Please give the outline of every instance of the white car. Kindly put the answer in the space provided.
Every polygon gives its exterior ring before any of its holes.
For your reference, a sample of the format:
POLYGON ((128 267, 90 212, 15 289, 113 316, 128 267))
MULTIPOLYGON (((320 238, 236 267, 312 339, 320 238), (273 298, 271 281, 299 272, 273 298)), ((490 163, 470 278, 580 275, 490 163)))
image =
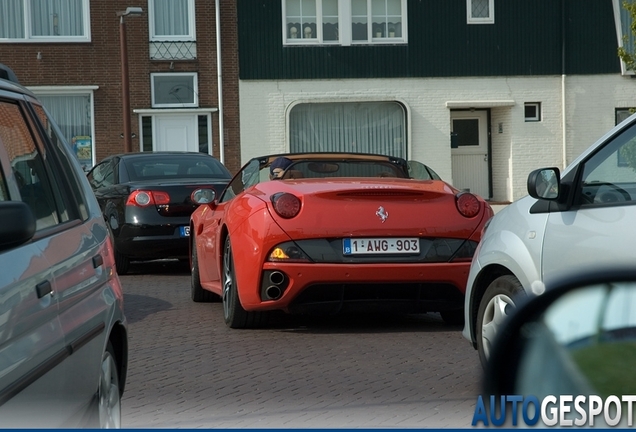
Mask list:
POLYGON ((481 362, 485 364, 502 321, 513 311, 520 298, 539 295, 544 291, 544 284, 565 274, 603 265, 636 265, 636 116, 632 116, 615 127, 584 152, 561 173, 558 168, 544 168, 533 171, 528 178, 528 191, 529 195, 506 207, 493 217, 487 227, 472 261, 465 298, 465 324, 463 334, 479 352, 481 362))

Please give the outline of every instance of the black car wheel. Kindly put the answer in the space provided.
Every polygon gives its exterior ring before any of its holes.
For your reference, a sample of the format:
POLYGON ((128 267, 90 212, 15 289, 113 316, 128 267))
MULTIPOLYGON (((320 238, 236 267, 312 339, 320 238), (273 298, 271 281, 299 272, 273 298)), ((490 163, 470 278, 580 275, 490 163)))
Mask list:
POLYGON ((501 325, 510 314, 516 309, 516 302, 520 296, 526 296, 525 292, 520 282, 513 275, 505 275, 497 278, 487 288, 480 302, 477 316, 476 327, 476 340, 481 363, 485 367, 491 351, 493 344, 501 325))
POLYGON ((115 262, 118 275, 124 275, 128 273, 130 266, 130 259, 126 256, 116 251, 115 252, 115 262))
POLYGON ((265 313, 261 312, 249 312, 244 309, 240 303, 236 279, 234 263, 230 239, 228 235, 225 241, 223 260, 222 291, 222 300, 225 324, 232 328, 236 329, 257 327, 264 323, 265 313))
POLYGON ((195 238, 192 238, 191 256, 190 260, 191 264, 191 299, 195 302, 207 302, 220 301, 220 296, 217 295, 203 288, 200 281, 200 275, 198 261, 198 256, 196 247, 195 238))

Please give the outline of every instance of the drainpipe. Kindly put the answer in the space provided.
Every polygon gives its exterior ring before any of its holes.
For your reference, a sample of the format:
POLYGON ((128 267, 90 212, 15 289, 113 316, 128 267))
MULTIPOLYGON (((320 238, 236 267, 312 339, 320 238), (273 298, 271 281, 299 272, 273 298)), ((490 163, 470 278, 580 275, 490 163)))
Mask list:
POLYGON ((220 27, 221 23, 220 16, 220 0, 215 0, 216 30, 216 40, 217 62, 218 107, 219 121, 219 159, 221 163, 225 164, 224 155, 224 128, 223 119, 224 113, 223 108, 222 85, 222 71, 221 48, 221 34, 220 27))
POLYGON ((565 27, 566 23, 565 12, 566 14, 565 0, 561 0, 562 22, 562 30, 561 34, 562 40, 562 51, 561 55, 562 67, 561 90, 562 106, 562 168, 567 167, 567 150, 566 111, 566 93, 565 89, 566 79, 565 67, 566 37, 565 27))

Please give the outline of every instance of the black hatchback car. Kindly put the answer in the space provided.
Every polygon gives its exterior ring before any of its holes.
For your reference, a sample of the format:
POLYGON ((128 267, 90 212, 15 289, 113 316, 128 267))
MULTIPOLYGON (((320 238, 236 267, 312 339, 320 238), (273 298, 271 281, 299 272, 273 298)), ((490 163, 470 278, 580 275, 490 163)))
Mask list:
POLYGON ((88 173, 88 178, 97 198, 107 223, 114 237, 117 274, 127 274, 131 261, 178 258, 184 260, 188 259, 190 215, 198 205, 192 199, 192 193, 204 196, 204 200, 213 201, 216 195, 220 194, 231 179, 231 174, 223 164, 209 154, 190 152, 142 152, 115 155, 105 158, 88 173))

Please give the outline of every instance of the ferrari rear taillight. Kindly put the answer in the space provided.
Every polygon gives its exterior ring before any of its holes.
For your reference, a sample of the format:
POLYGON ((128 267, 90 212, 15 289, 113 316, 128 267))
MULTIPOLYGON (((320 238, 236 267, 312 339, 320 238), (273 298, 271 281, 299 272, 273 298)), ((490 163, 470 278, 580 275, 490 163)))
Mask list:
POLYGON ((126 205, 142 207, 153 205, 164 205, 170 203, 170 198, 168 193, 161 191, 152 191, 136 190, 130 194, 126 202, 126 205))
POLYGON ((475 216, 479 213, 481 205, 477 197, 469 192, 463 192, 456 195, 456 205, 459 212, 465 217, 470 218, 475 216))
POLYGON ((272 195, 271 199, 274 209, 278 215, 282 217, 287 219, 295 217, 300 211, 301 207, 301 203, 300 199, 293 195, 289 193, 279 193, 272 195))

